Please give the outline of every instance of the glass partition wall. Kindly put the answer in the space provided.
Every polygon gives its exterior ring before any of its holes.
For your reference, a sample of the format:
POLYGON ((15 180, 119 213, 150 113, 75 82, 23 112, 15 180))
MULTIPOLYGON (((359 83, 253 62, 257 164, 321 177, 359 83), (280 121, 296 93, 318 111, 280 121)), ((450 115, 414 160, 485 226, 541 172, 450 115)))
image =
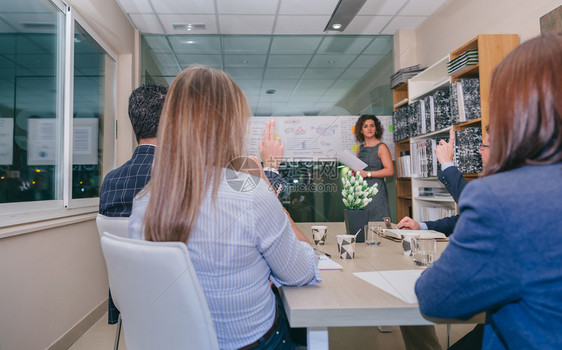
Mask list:
MULTIPOLYGON (((193 64, 202 64, 223 70, 232 76, 242 89, 250 102, 255 118, 268 117, 306 118, 312 116, 357 116, 362 113, 371 113, 379 115, 392 115, 392 96, 390 88, 390 77, 393 72, 393 36, 333 35, 156 35, 148 34, 141 37, 141 78, 143 82, 152 82, 168 85, 181 70, 193 64)), ((287 157, 278 170, 289 183, 279 197, 295 221, 300 222, 343 221, 343 204, 341 198, 341 176, 347 169, 334 160, 320 161, 306 154, 305 157, 287 157)))

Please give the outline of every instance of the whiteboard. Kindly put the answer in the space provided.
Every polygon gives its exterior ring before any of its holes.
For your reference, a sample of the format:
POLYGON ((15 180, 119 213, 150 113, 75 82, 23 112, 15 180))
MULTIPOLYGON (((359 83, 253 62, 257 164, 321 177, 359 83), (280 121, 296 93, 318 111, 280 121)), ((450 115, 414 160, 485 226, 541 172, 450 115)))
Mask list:
MULTIPOLYGON (((322 161, 335 160, 338 151, 348 150, 354 153, 358 146, 353 133, 353 129, 359 116, 275 116, 273 117, 252 117, 251 122, 248 150, 250 155, 259 156, 259 141, 263 140, 266 123, 271 120, 275 120, 275 133, 285 146, 284 159, 303 161, 322 161)), ((394 147, 392 129, 392 116, 377 116, 385 129, 382 140, 390 149, 392 158, 394 159, 394 147)))

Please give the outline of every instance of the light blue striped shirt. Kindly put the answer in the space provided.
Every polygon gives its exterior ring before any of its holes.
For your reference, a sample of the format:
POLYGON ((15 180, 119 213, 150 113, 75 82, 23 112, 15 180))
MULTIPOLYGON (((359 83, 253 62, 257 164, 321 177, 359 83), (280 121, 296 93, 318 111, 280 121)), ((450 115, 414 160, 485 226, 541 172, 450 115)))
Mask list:
MULTIPOLYGON (((187 245, 194 266, 208 303, 221 349, 237 349, 258 340, 273 324, 276 310, 275 299, 270 286, 270 278, 278 285, 298 286, 320 282, 321 276, 317 266, 317 258, 312 247, 308 244, 297 239, 279 201, 264 181, 244 174, 236 180, 237 173, 228 169, 223 172, 216 203, 212 201, 210 189, 203 201, 200 213, 187 245)), ((150 194, 140 198, 135 198, 129 228, 129 238, 144 239, 142 223, 150 194)))

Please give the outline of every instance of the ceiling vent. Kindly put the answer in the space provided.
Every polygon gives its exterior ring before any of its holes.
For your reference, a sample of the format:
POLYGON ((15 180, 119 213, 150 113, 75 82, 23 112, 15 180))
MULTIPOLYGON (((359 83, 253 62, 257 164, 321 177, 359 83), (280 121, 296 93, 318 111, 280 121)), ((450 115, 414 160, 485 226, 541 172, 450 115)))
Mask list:
POLYGON ((204 24, 173 24, 173 29, 176 31, 189 31, 202 30, 206 30, 206 25, 204 24))

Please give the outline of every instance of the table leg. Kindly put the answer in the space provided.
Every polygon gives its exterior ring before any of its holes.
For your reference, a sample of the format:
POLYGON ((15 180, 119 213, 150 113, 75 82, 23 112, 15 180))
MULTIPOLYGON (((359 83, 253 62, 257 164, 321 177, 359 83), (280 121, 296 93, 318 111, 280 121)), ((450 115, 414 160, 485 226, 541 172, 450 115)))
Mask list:
POLYGON ((312 350, 325 350, 329 349, 328 328, 326 327, 320 327, 316 328, 314 327, 308 327, 307 330, 307 349, 312 350))

